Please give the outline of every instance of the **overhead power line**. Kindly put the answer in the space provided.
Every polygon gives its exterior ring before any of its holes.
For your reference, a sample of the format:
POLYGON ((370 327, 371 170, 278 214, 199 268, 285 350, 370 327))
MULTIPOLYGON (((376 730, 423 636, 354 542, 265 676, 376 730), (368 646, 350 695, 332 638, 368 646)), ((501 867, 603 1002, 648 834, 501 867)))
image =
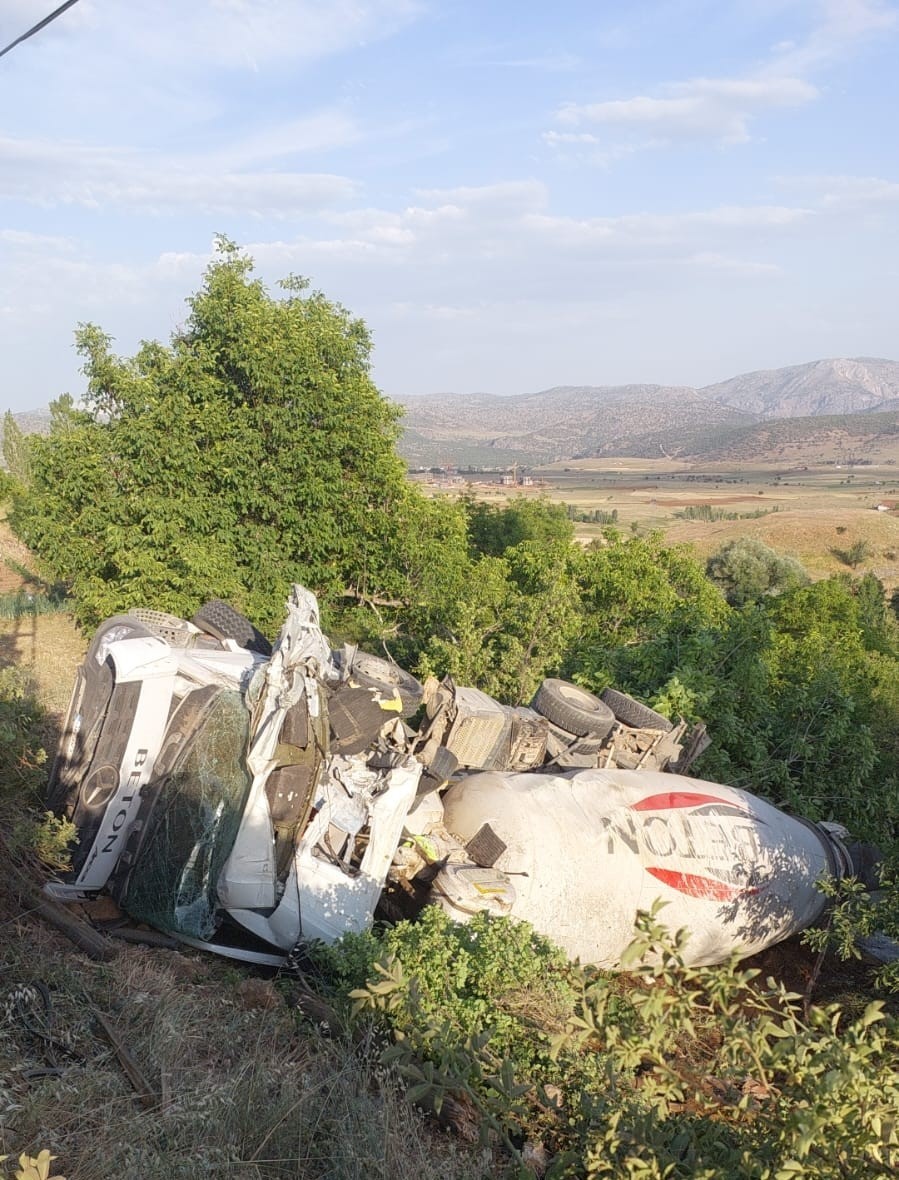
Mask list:
POLYGON ((67 0, 51 13, 36 24, 26 32, 17 38, 0 51, 0 58, 20 44, 40 31, 48 25, 65 11, 74 5, 79 0, 67 0))

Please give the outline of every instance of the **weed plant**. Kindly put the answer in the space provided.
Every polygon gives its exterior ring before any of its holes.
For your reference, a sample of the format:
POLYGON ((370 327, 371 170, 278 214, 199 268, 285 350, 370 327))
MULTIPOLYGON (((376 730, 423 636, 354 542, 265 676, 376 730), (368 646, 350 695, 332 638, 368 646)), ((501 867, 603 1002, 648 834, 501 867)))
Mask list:
POLYGON ((46 753, 43 747, 44 717, 36 700, 30 679, 23 670, 13 666, 0 668, 0 796, 15 797, 36 800, 41 792, 45 778, 46 753))

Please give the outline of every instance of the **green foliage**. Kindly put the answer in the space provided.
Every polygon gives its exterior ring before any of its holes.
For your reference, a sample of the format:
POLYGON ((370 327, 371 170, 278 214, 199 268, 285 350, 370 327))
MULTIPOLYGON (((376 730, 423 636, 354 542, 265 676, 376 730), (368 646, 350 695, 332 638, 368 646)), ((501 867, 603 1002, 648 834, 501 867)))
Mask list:
POLYGON ((535 1052, 528 1027, 528 1014, 541 1010, 541 1020, 564 1002, 568 994, 565 978, 567 967, 564 955, 526 924, 477 913, 468 925, 455 924, 439 907, 427 907, 417 922, 403 922, 387 931, 382 941, 386 959, 401 962, 406 979, 415 981, 409 996, 415 999, 404 1013, 398 1007, 395 1027, 406 1021, 410 1027, 421 1019, 438 1018, 446 1029, 445 1035, 459 1045, 489 1025, 495 1050, 502 1055, 513 1055, 520 1051, 535 1052))
MULTIPOLYGON (((820 952, 832 950, 843 960, 860 959, 862 954, 858 944, 860 939, 869 938, 873 935, 882 935, 899 942, 899 885, 894 866, 892 870, 886 867, 882 868, 879 889, 871 893, 859 879, 847 878, 840 881, 823 880, 819 887, 831 900, 826 924, 805 930, 801 941, 820 952)), ((878 970, 875 980, 878 987, 887 992, 899 993, 899 961, 885 964, 878 970)))
POLYGON ((899 832, 899 802, 894 786, 899 768, 895 734, 899 661, 877 649, 890 641, 887 632, 873 634, 863 623, 859 600, 844 580, 833 579, 764 600, 764 606, 729 612, 719 624, 698 628, 673 640, 665 631, 640 646, 621 650, 615 663, 618 682, 662 708, 707 723, 714 742, 692 773, 759 793, 812 819, 838 819, 860 837, 890 842, 899 832))
POLYGON ((572 540, 573 532, 566 507, 545 500, 518 496, 504 506, 491 505, 468 498, 463 502, 468 519, 469 540, 475 553, 495 557, 502 556, 506 550, 527 541, 548 545, 572 540))
POLYGON ((29 679, 19 668, 9 666, 0 669, 0 793, 15 797, 26 795, 37 796, 42 789, 44 778, 43 766, 46 761, 46 754, 43 748, 43 717, 35 699, 29 679))
POLYGON ((382 941, 373 931, 347 932, 336 943, 326 943, 320 940, 310 941, 303 945, 308 965, 303 968, 315 978, 322 989, 338 995, 347 995, 355 989, 364 986, 372 973, 374 963, 378 961, 383 952, 382 941))
MULTIPOLYGON (((413 1085, 409 1096, 418 1102, 426 1098, 439 1110, 442 1098, 451 1091, 465 1091, 478 1102, 486 1124, 501 1132, 511 1125, 524 1090, 535 1091, 559 1075, 552 1053, 552 1036, 562 1034, 572 1006, 571 968, 561 951, 525 924, 478 914, 466 925, 455 924, 438 907, 427 907, 416 922, 402 922, 382 935, 382 956, 372 961, 366 983, 350 992, 355 1014, 378 1012, 401 1044, 388 1058, 413 1085), (512 1076, 529 1079, 525 1086, 511 1080, 512 1076)), ((581 1086, 589 1076, 598 1082, 601 1072, 596 1062, 576 1051, 565 1058, 574 1085, 581 1086)))
MULTIPOLYGON (((661 640, 677 646, 685 636, 716 624, 726 616, 728 608, 685 546, 665 547, 660 533, 626 538, 608 528, 601 544, 594 544, 581 557, 577 567, 582 613, 581 632, 565 657, 565 674, 591 688, 602 688, 617 678, 620 653, 661 640)), ((668 671, 658 667, 655 651, 648 659, 653 666, 648 676, 655 688, 668 671)))
POLYGON ((853 570, 871 556, 871 546, 866 540, 858 539, 845 549, 831 548, 830 552, 841 562, 853 570))
POLYGON ((669 935, 654 912, 642 915, 626 961, 644 964, 639 982, 554 963, 548 946, 529 944, 530 930, 507 923, 456 929, 429 913, 420 931, 403 924, 392 935, 391 954, 376 964, 367 985, 353 992, 357 1011, 377 1012, 398 1040, 384 1056, 407 1082, 409 1097, 438 1108, 450 1097, 464 1097, 478 1112, 483 1128, 497 1132, 515 1161, 509 1175, 525 1176, 517 1146, 524 1139, 543 1141, 550 1153, 547 1178, 585 1176, 770 1180, 799 1176, 869 1180, 890 1176, 898 1165, 899 1022, 874 1001, 851 1020, 835 1004, 803 1013, 799 998, 750 968, 685 968, 681 952, 686 934, 669 935), (521 985, 539 987, 546 998, 522 1020, 509 1008, 521 985), (538 972, 527 968, 530 948, 538 972), (490 950, 476 949, 483 936, 490 950))
POLYGON ((24 813, 15 825, 12 834, 11 847, 23 849, 35 857, 44 866, 54 872, 64 872, 71 868, 71 851, 78 838, 77 826, 67 819, 58 817, 49 811, 38 814, 24 813))
POLYGON ((857 600, 859 624, 862 630, 864 646, 868 650, 878 650, 887 654, 896 651, 897 630, 888 614, 883 583, 872 573, 868 572, 860 580, 848 582, 849 590, 857 600))
POLYGON ((18 619, 22 617, 56 613, 69 609, 71 605, 67 598, 64 586, 59 583, 48 582, 29 567, 7 556, 3 561, 13 572, 17 574, 24 584, 16 590, 0 593, 0 618, 18 619))
POLYGON ((700 504, 698 505, 689 505, 682 510, 674 514, 676 518, 709 522, 724 520, 757 519, 780 510, 779 505, 768 508, 758 509, 743 513, 728 510, 708 504, 700 504))
POLYGON ((809 584, 809 576, 797 559, 780 555, 756 538, 744 537, 728 542, 708 559, 706 571, 710 579, 719 586, 730 604, 738 608, 752 602, 760 601, 763 597, 776 595, 794 587, 809 584))
MULTIPOLYGON (((28 440, 16 421, 11 411, 5 411, 3 422, 3 432, 2 455, 9 479, 6 490, 28 482, 29 467, 28 458, 28 440)), ((0 485, 0 493, 6 494, 0 485)))
POLYGON ((22 588, 13 592, 0 592, 0 618, 11 619, 61 612, 66 610, 68 606, 67 600, 59 593, 50 595, 40 592, 34 592, 22 588))
POLYGON ((92 621, 141 603, 189 616, 204 598, 218 596, 232 601, 265 630, 277 625, 292 580, 312 587, 328 606, 350 602, 420 604, 416 573, 459 563, 463 528, 449 524, 451 508, 424 509, 394 450, 398 411, 381 397, 368 375, 369 336, 363 323, 298 280, 287 280, 285 297, 274 299, 252 275, 252 261, 223 239, 201 289, 189 300, 190 318, 168 347, 149 341, 130 360, 113 355, 107 335, 88 324, 76 334, 89 384, 85 411, 58 402, 50 438, 32 440, 30 488, 15 499, 12 523, 59 578, 72 586, 81 618, 92 621), (404 566, 398 561, 409 521, 418 531, 404 566))
POLYGON ((577 571, 582 552, 572 542, 561 539, 551 542, 527 540, 506 548, 502 556, 471 557, 466 577, 454 600, 446 605, 442 627, 425 646, 418 670, 452 675, 458 682, 474 684, 500 699, 515 704, 530 700, 539 683, 552 669, 558 668, 581 624, 581 605, 577 571))
POLYGON ((603 525, 614 525, 618 523, 618 508, 609 511, 601 509, 581 510, 570 504, 566 506, 568 518, 572 521, 590 523, 597 523, 603 525))

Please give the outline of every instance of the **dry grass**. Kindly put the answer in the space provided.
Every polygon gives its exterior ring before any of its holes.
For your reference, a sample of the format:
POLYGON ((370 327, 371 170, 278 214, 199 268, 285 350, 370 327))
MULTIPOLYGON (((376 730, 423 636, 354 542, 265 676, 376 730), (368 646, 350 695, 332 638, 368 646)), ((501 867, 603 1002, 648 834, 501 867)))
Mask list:
POLYGON ((899 584, 899 517, 858 508, 823 508, 786 511, 751 520, 706 522, 678 521, 666 530, 666 536, 671 543, 688 542, 703 559, 730 540, 745 536, 756 537, 779 552, 797 557, 814 577, 825 577, 847 570, 847 566, 835 555, 834 550, 845 550, 855 541, 866 541, 870 550, 869 556, 854 573, 874 572, 889 590, 899 584))
POLYGON ((439 1133, 405 1102, 397 1088, 380 1080, 376 1053, 339 1035, 331 1040, 300 1024, 276 983, 246 989, 247 973, 206 957, 124 945, 110 965, 91 963, 53 932, 23 916, 11 916, 4 925, 7 964, 3 976, 0 1008, 16 986, 40 978, 52 996, 52 1025, 48 1027, 37 1004, 0 1023, 0 1151, 50 1149, 58 1158, 57 1168, 72 1180, 105 1180, 112 1175, 168 1180, 172 1177, 323 1178, 330 1180, 460 1180, 489 1172, 488 1157, 465 1150, 439 1133), (92 1020, 97 1009, 111 1021, 159 1097, 152 1109, 142 1109, 112 1049, 92 1020), (41 1029, 59 1043, 54 1046, 32 1030, 41 1029))

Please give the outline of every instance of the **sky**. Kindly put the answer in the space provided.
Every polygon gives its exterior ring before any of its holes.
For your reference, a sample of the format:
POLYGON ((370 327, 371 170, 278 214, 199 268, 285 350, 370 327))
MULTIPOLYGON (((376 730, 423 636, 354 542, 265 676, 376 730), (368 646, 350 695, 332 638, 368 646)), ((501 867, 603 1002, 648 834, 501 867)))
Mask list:
MULTIPOLYGON (((701 386, 744 372, 836 356, 899 357, 896 305, 899 286, 899 0, 244 0, 82 0, 0 61, 0 409, 29 410, 86 387, 73 337, 79 322, 98 323, 125 357, 144 339, 166 340, 187 318, 185 300, 200 284, 218 233, 245 247, 267 285, 295 273, 366 321, 374 338, 373 377, 388 397, 441 393, 523 394, 556 385, 652 382, 701 386)), ((58 0, 0 0, 0 48, 52 11, 58 0)))

